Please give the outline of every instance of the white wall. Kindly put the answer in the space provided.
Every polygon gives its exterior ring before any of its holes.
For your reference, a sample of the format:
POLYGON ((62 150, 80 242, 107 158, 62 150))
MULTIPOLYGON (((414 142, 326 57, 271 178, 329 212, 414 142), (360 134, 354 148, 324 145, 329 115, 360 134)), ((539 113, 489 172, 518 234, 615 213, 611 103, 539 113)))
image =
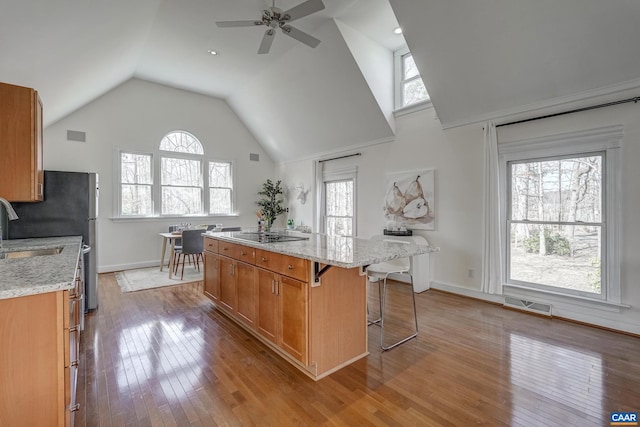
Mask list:
MULTIPOLYGON (((442 251, 431 256, 432 287, 494 301, 500 300, 481 292, 482 263, 483 171, 483 139, 482 125, 478 124, 443 131, 433 109, 428 109, 396 118, 396 141, 359 150, 362 156, 326 163, 326 168, 340 168, 350 165, 358 165, 358 193, 357 208, 358 236, 365 238, 380 233, 385 223, 382 213, 386 173, 431 168, 436 169, 436 230, 415 232, 426 237, 432 246, 439 246, 442 251), (469 269, 474 270, 469 278, 469 269)), ((553 304, 554 315, 603 326, 640 334, 640 287, 636 284, 640 275, 640 227, 636 212, 640 211, 640 194, 635 187, 640 180, 640 169, 636 166, 640 159, 640 107, 630 104, 533 122, 523 125, 499 128, 499 140, 504 141, 566 132, 616 124, 624 124, 623 156, 622 221, 622 269, 621 274, 623 303, 630 305, 631 309, 584 304, 576 305, 558 297, 530 295, 530 299, 553 304)), ((291 181, 312 179, 312 161, 305 160, 278 166, 281 176, 291 181)), ((300 219, 311 225, 314 210, 300 211, 300 219)))
POLYGON ((139 152, 155 152, 163 135, 173 130, 185 130, 195 135, 205 146, 205 159, 233 160, 235 165, 237 217, 202 217, 189 219, 194 224, 222 223, 227 226, 253 226, 255 222, 256 201, 263 181, 274 174, 274 164, 243 124, 223 100, 136 79, 132 79, 65 118, 47 127, 44 132, 44 169, 57 170, 98 172, 100 179, 98 270, 102 272, 146 266, 158 265, 160 257, 161 239, 158 233, 166 231, 168 226, 185 220, 170 218, 146 220, 114 221, 114 189, 118 178, 114 176, 117 148, 139 152), (86 131, 87 143, 66 141, 66 130, 86 131), (249 161, 249 153, 260 154, 260 162, 249 161))

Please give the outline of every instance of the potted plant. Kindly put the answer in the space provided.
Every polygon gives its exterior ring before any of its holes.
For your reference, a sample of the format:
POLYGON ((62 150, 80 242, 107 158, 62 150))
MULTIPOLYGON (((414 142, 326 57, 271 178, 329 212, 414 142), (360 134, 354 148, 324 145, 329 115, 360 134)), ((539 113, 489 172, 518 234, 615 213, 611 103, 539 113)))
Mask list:
POLYGON ((269 230, 279 214, 286 213, 286 209, 283 206, 283 200, 282 196, 283 192, 281 186, 281 181, 279 180, 274 184, 269 178, 263 183, 262 190, 256 193, 264 197, 255 203, 261 208, 259 214, 265 222, 265 229, 269 230))

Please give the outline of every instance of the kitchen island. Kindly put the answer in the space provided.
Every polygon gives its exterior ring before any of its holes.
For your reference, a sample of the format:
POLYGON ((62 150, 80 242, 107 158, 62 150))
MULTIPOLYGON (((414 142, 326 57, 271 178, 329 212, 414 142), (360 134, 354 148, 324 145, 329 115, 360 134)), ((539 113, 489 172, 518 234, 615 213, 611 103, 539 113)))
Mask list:
POLYGON ((68 237, 9 240, 4 242, 0 252, 0 349, 0 425, 67 426, 73 425, 73 416, 78 407, 76 403, 76 382, 79 359, 80 322, 82 317, 82 282, 81 265, 82 236, 68 237))
POLYGON ((413 256, 433 251, 429 246, 376 241, 347 237, 316 234, 298 234, 302 240, 268 242, 269 239, 258 239, 254 232, 204 233, 205 263, 205 293, 221 311, 311 378, 317 380, 367 355, 367 298, 365 269, 368 265, 393 259, 413 256))

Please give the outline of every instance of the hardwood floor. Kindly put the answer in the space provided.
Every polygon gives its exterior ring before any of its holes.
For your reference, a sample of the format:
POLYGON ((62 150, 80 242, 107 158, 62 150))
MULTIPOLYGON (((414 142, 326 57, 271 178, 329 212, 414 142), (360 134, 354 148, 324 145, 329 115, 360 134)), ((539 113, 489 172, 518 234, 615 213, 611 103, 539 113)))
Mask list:
MULTIPOLYGON (((563 321, 524 314, 481 302, 430 290, 416 296, 420 330, 418 337, 386 353, 379 350, 379 327, 369 326, 369 356, 317 382, 310 380, 215 309, 202 292, 202 283, 192 284, 121 294, 113 274, 104 274, 99 277, 100 309, 87 316, 82 337, 77 426, 234 426, 238 425, 425 426, 511 425, 516 426, 608 426, 610 411, 640 411, 640 339, 563 321)), ((409 296, 407 286, 393 285, 388 298, 392 313, 408 317, 401 302, 409 296)), ((402 328, 401 322, 387 318, 388 330, 402 328)), ((370 296, 370 307, 376 307, 377 288, 370 296)))

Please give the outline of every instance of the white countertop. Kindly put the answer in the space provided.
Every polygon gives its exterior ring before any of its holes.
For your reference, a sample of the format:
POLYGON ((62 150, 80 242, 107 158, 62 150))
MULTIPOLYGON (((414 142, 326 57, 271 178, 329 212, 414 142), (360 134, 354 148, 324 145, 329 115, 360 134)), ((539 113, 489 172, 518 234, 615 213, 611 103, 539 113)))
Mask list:
MULTIPOLYGON (((291 233, 298 236, 306 237, 310 239, 286 242, 263 243, 242 239, 243 232, 206 232, 206 236, 272 252, 284 254, 344 268, 354 268, 373 264, 394 259, 429 253, 438 250, 426 245, 396 243, 341 236, 332 236, 321 234, 291 233)), ((388 237, 393 240, 393 235, 388 237)))
POLYGON ((60 254, 52 255, 35 256, 30 258, 0 259, 0 299, 4 299, 56 291, 73 289, 75 272, 82 245, 82 236, 74 236, 70 237, 60 237, 4 240, 0 253, 29 250, 62 247, 60 254))

